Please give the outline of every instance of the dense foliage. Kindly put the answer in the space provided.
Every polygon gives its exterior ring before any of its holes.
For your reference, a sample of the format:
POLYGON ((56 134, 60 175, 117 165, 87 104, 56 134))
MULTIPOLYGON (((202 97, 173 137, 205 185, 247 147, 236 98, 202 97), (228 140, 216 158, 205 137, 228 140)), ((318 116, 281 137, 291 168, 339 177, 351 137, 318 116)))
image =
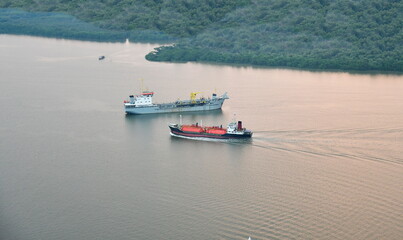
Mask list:
POLYGON ((43 36, 60 38, 99 41, 125 41, 127 38, 133 41, 142 42, 160 42, 173 41, 177 39, 159 31, 151 30, 135 30, 129 31, 104 29, 82 21, 70 15, 60 13, 38 12, 27 12, 15 9, 0 9, 0 33, 17 34, 26 34, 38 36, 43 36))
POLYGON ((158 61, 206 61, 273 66, 282 66, 304 68, 327 69, 372 70, 403 71, 403 1, 377 0, 340 0, 336 1, 324 0, 317 1, 311 0, 256 0, 251 5, 236 10, 230 13, 223 19, 211 26, 209 30, 199 34, 190 39, 186 39, 179 42, 173 47, 162 47, 147 55, 147 59, 158 61))
MULTIPOLYGON (((162 47, 147 55, 147 59, 155 61, 202 61, 260 65, 323 69, 370 70, 403 71, 403 1, 398 0, 225 0, 71 0, 0 0, 0 8, 22 8, 29 11, 62 12, 70 14, 84 21, 96 25, 98 29, 115 31, 116 35, 122 34, 128 37, 132 31, 151 30, 150 39, 156 32, 159 39, 172 40, 171 35, 178 38, 173 46, 162 47)), ((2 26, 0 17, 0 31, 2 26)))
POLYGON ((0 8, 20 8, 31 11, 54 12, 61 12, 68 13, 84 21, 89 22, 106 29, 121 30, 126 31, 143 29, 159 30, 172 35, 182 37, 195 35, 200 32, 213 23, 221 19, 228 13, 250 2, 249 0, 0 0, 0 8))

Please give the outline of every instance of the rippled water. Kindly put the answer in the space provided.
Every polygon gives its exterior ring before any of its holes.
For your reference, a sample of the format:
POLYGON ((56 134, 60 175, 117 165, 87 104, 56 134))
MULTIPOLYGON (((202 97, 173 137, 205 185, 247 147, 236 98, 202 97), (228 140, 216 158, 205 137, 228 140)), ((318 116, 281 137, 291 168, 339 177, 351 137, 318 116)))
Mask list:
POLYGON ((254 239, 403 239, 403 76, 394 74, 324 72, 194 64, 151 63, 144 60, 144 55, 155 46, 146 44, 98 43, 0 35, 0 239, 246 239, 250 236, 254 239), (244 142, 211 142, 174 138, 169 135, 168 123, 179 122, 179 114, 166 114, 142 116, 125 116, 122 107, 124 98, 140 90, 140 78, 144 78, 144 85, 155 92, 155 101, 160 102, 187 98, 191 91, 200 91, 206 97, 215 90, 219 93, 227 92, 230 97, 221 111, 182 114, 185 123, 199 122, 208 125, 226 125, 234 116, 254 132, 253 140, 244 142), (105 61, 97 61, 100 55, 106 55, 105 61))

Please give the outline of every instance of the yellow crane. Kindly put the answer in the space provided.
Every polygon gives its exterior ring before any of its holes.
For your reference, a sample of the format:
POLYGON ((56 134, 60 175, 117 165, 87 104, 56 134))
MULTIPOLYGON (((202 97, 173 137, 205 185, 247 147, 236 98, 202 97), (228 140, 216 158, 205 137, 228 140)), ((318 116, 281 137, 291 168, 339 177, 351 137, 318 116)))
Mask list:
POLYGON ((192 92, 191 91, 190 96, 191 103, 195 103, 196 101, 196 95, 200 93, 203 93, 201 92, 192 92))

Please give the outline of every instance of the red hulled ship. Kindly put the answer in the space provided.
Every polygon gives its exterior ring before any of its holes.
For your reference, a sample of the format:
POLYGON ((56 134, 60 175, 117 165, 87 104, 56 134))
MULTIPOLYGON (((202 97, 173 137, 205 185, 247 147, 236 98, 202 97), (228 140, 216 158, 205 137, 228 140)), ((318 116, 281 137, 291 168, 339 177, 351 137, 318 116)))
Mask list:
POLYGON ((202 126, 198 125, 198 123, 190 125, 170 124, 169 127, 171 131, 171 135, 176 137, 180 137, 196 139, 198 138, 219 139, 246 139, 252 137, 253 132, 242 127, 242 121, 234 122, 229 123, 226 129, 221 126, 202 126))

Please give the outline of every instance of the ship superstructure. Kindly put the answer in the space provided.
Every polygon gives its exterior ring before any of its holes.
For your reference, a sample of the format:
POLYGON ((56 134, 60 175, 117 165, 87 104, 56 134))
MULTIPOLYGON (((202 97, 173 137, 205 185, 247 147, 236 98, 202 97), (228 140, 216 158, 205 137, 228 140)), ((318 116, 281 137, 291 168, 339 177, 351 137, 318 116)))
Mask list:
POLYGON ((164 113, 177 112, 200 111, 205 111, 219 109, 221 108, 225 100, 229 98, 225 92, 222 96, 217 96, 217 94, 213 93, 211 98, 204 98, 204 97, 196 99, 196 95, 200 92, 195 92, 190 94, 190 100, 178 101, 173 102, 169 103, 153 103, 153 98, 154 92, 150 91, 144 91, 139 95, 130 95, 128 100, 124 100, 124 109, 127 114, 141 114, 164 113))

